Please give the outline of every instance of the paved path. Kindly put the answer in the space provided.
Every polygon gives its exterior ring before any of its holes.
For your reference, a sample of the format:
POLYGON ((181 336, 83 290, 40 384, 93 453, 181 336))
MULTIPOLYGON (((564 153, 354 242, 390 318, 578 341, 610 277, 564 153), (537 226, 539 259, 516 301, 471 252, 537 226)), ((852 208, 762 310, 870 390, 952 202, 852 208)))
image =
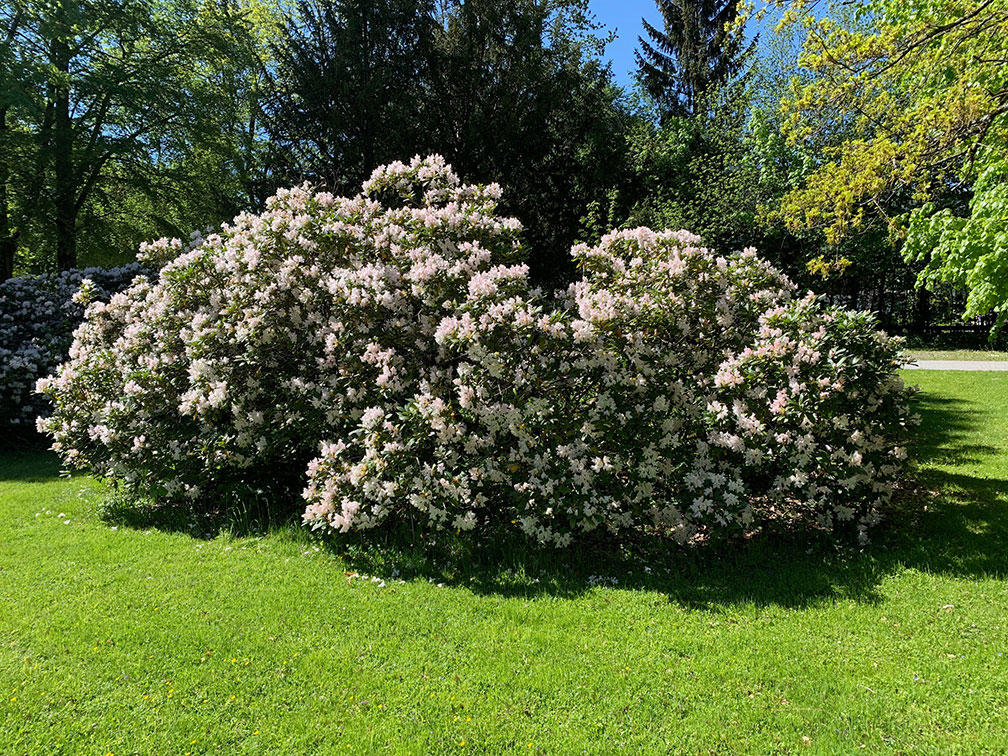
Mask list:
POLYGON ((1008 371, 1008 361, 987 361, 965 360, 920 360, 906 366, 907 369, 938 370, 983 371, 1008 371))

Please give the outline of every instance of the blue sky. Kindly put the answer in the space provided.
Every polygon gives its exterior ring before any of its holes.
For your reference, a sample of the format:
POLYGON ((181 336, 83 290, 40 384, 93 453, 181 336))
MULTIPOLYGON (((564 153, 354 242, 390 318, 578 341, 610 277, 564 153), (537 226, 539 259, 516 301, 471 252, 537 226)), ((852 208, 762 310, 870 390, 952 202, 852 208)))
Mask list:
MULTIPOLYGON (((642 17, 646 19, 657 28, 662 28, 662 19, 654 0, 589 0, 589 6, 596 16, 596 20, 608 30, 614 31, 618 37, 606 47, 606 56, 611 60, 614 78, 617 84, 627 87, 632 83, 636 68, 634 53, 638 45, 638 36, 644 36, 642 17)), ((753 36, 759 32, 766 33, 768 21, 760 22, 751 18, 746 30, 748 35, 753 36)))
POLYGON ((647 18, 649 22, 660 28, 661 17, 653 0, 590 0, 589 5, 599 21, 609 30, 615 31, 618 36, 606 49, 607 56, 611 59, 614 78, 619 85, 629 85, 636 67, 634 53, 638 43, 638 36, 643 36, 642 18, 647 18))

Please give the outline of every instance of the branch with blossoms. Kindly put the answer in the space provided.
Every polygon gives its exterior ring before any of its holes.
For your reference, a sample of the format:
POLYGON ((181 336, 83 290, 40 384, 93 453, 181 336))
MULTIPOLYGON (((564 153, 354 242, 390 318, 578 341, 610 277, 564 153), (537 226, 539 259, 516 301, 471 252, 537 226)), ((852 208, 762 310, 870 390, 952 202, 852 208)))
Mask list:
POLYGON ((163 240, 144 249, 149 259, 168 258, 157 280, 140 280, 128 291, 89 310, 66 363, 39 387, 56 402, 57 412, 40 424, 69 464, 115 480, 136 496, 199 507, 233 503, 264 492, 281 503, 301 488, 306 526, 333 534, 399 522, 485 537, 497 527, 516 527, 532 540, 562 547, 593 530, 657 529, 687 542, 702 531, 750 529, 773 508, 800 502, 826 528, 854 521, 862 532, 882 509, 900 472, 909 392, 894 380, 899 343, 877 333, 872 320, 795 297, 793 284, 752 250, 720 256, 687 231, 622 230, 571 251, 584 276, 565 291, 549 295, 531 286, 521 255, 520 223, 496 214, 499 187, 466 185, 436 156, 380 167, 356 197, 336 197, 304 186, 278 192, 262 215, 245 215, 188 245, 163 240))

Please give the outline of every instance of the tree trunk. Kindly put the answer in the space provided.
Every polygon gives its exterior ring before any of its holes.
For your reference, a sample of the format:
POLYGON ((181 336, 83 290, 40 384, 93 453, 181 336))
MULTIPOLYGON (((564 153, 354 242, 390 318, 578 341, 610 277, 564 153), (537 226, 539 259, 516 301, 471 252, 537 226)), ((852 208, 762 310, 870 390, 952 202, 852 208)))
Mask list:
POLYGON ((916 335, 927 336, 931 322, 931 292, 923 287, 919 287, 916 291, 916 298, 914 310, 913 327, 913 331, 916 335))
POLYGON ((59 78, 52 88, 54 111, 53 150, 52 161, 54 177, 54 192, 57 266, 60 272, 77 266, 76 235, 77 210, 76 205, 76 184, 73 160, 73 127, 70 110, 69 72, 70 64, 70 49, 65 39, 58 38, 52 41, 52 61, 58 72, 59 78))
MULTIPOLYGON (((9 170, 6 159, 0 160, 0 283, 12 277, 16 244, 16 238, 11 233, 8 203, 8 192, 9 170)), ((0 133, 5 132, 7 128, 6 118, 7 114, 6 106, 0 109, 0 133)))
POLYGON ((6 281, 13 276, 13 272, 16 248, 17 248, 17 238, 14 236, 4 236, 0 241, 0 282, 6 281))

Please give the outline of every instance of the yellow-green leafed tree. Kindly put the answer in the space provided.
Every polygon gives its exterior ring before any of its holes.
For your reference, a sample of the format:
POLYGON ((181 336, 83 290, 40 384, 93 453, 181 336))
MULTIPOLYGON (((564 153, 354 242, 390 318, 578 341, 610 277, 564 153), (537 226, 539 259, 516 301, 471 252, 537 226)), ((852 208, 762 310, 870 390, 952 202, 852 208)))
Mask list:
POLYGON ((801 64, 812 76, 794 84, 782 104, 786 132, 795 142, 813 138, 829 144, 803 185, 787 193, 780 204, 783 221, 793 229, 822 228, 832 244, 881 222, 905 239, 904 256, 924 266, 918 283, 947 282, 969 289, 966 317, 995 312, 1000 326, 1008 316, 1008 4, 1008 0, 873 0, 851 8, 850 2, 824 8, 820 3, 791 3, 783 22, 801 24, 806 32, 801 64), (958 191, 968 199, 957 208, 940 200, 958 191))

